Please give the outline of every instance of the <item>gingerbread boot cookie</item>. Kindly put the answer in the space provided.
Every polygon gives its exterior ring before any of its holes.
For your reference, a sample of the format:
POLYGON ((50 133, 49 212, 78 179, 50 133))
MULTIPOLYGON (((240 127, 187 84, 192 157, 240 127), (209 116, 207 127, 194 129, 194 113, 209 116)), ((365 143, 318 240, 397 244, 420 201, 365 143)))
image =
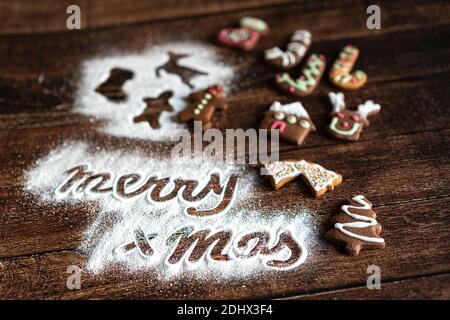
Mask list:
POLYGON ((367 249, 383 249, 385 246, 385 240, 379 236, 382 230, 381 226, 376 219, 376 214, 372 209, 372 205, 363 195, 359 195, 352 198, 349 205, 343 205, 340 212, 332 221, 334 227, 325 234, 326 239, 337 244, 345 246, 346 252, 350 255, 354 256, 359 254, 360 250, 367 249))
POLYGON ((217 41, 222 45, 233 47, 246 51, 249 51, 253 49, 259 40, 260 36, 268 33, 269 29, 266 23, 262 20, 257 18, 251 17, 243 17, 240 21, 240 28, 225 28, 219 31, 217 37, 217 41))
POLYGON ((178 114, 178 118, 179 122, 184 123, 198 121, 202 121, 202 130, 204 131, 210 128, 212 124, 211 121, 214 113, 216 109, 226 109, 227 105, 225 101, 225 95, 220 85, 213 85, 204 90, 192 93, 189 97, 191 104, 184 110, 178 114))

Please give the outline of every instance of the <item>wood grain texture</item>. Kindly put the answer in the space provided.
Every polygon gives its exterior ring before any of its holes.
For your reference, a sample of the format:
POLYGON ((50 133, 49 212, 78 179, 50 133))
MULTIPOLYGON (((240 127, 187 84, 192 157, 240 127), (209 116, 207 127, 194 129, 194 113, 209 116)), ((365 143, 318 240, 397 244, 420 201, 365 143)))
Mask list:
POLYGON ((66 20, 70 16, 66 12, 69 5, 79 5, 81 12, 81 29, 91 29, 120 26, 165 19, 216 14, 231 11, 281 4, 291 2, 287 0, 252 0, 238 1, 234 0, 222 1, 214 0, 210 1, 196 0, 171 0, 167 1, 161 0, 156 1, 138 0, 131 1, 109 0, 80 0, 76 1, 66 0, 55 1, 47 0, 37 2, 33 0, 25 0, 15 1, 1 0, 0 5, 0 34, 34 33, 67 32, 66 20))
POLYGON ((448 298, 450 287, 450 274, 441 274, 433 276, 428 276, 421 278, 399 280, 382 284, 381 289, 377 290, 376 289, 368 290, 366 286, 357 287, 355 288, 331 290, 327 292, 300 296, 289 298, 290 299, 319 299, 328 300, 332 299, 336 300, 343 299, 397 299, 405 299, 405 290, 410 294, 406 297, 409 299, 440 299, 444 300, 448 298))
POLYGON ((92 298, 219 298, 380 299, 415 298, 450 299, 449 284, 450 260, 448 231, 450 226, 450 197, 448 183, 450 169, 449 106, 450 54, 450 7, 448 1, 384 1, 379 3, 382 9, 382 30, 373 31, 366 29, 365 1, 332 1, 285 3, 281 1, 265 1, 259 9, 254 1, 181 2, 175 7, 171 2, 117 1, 83 1, 89 10, 85 31, 65 32, 65 16, 56 14, 65 3, 43 2, 38 9, 33 1, 0 1, 0 82, 0 239, 6 239, 0 246, 0 297, 67 299, 92 298), (304 184, 294 181, 275 193, 264 178, 256 182, 256 192, 261 208, 283 208, 291 202, 300 202, 314 214, 318 241, 306 264, 298 269, 240 280, 201 281, 190 277, 166 282, 146 273, 128 273, 114 267, 99 275, 82 273, 82 290, 68 290, 66 286, 68 265, 84 266, 88 257, 78 250, 85 230, 96 214, 86 206, 39 204, 23 189, 26 182, 24 174, 39 159, 68 140, 87 141, 92 148, 170 152, 171 143, 158 144, 111 137, 96 130, 102 123, 72 112, 83 61, 92 57, 118 53, 139 52, 156 43, 194 40, 209 43, 215 32, 223 26, 234 25, 243 14, 261 17, 271 25, 271 35, 263 38, 253 52, 241 53, 222 47, 214 48, 233 64, 239 76, 228 99, 229 109, 214 124, 220 128, 256 128, 272 101, 289 102, 295 100, 279 93, 273 86, 274 71, 262 62, 262 52, 265 48, 284 44, 294 29, 307 28, 313 33, 313 44, 309 52, 322 52, 331 63, 341 48, 350 42, 362 49, 357 65, 369 75, 368 83, 360 90, 346 94, 347 106, 352 107, 370 98, 383 105, 381 114, 373 118, 357 143, 347 143, 330 139, 324 132, 330 107, 325 94, 334 88, 324 79, 312 95, 302 100, 318 129, 308 137, 303 147, 281 144, 281 158, 306 158, 342 174, 345 182, 319 200, 314 199, 304 184), (384 252, 365 252, 357 257, 347 257, 322 239, 329 221, 347 197, 360 193, 366 195, 374 205, 388 246, 384 252), (365 286, 367 277, 366 268, 372 264, 380 265, 382 272, 382 290, 368 290, 365 286), (48 25, 42 26, 42 19, 48 20, 48 25))

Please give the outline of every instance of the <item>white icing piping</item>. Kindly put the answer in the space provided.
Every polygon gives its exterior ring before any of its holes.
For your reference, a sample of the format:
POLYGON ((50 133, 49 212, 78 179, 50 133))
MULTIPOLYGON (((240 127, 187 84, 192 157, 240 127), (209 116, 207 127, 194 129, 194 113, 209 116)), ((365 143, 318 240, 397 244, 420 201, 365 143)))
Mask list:
POLYGON ((288 104, 282 105, 279 101, 275 101, 270 107, 270 111, 277 112, 282 112, 286 114, 293 115, 297 116, 298 117, 310 118, 308 113, 301 103, 302 102, 295 102, 288 104))
POLYGON ((381 109, 381 107, 379 104, 375 104, 372 100, 368 100, 362 104, 358 105, 357 111, 361 118, 367 119, 368 116, 378 113, 381 109))
POLYGON ((361 221, 352 222, 344 223, 337 223, 333 226, 346 235, 350 237, 358 239, 363 241, 375 243, 384 243, 384 239, 382 238, 368 237, 360 235, 354 233, 344 229, 345 227, 362 229, 373 226, 377 225, 376 219, 369 217, 352 213, 349 210, 350 208, 355 209, 365 210, 369 210, 373 207, 365 200, 363 195, 359 195, 352 198, 355 201, 364 206, 360 207, 348 205, 343 205, 341 208, 346 214, 353 218, 361 221))
POLYGON ((330 92, 329 91, 328 96, 333 107, 332 110, 332 112, 336 113, 341 111, 345 109, 345 107, 344 94, 341 92, 336 93, 332 92, 330 92))

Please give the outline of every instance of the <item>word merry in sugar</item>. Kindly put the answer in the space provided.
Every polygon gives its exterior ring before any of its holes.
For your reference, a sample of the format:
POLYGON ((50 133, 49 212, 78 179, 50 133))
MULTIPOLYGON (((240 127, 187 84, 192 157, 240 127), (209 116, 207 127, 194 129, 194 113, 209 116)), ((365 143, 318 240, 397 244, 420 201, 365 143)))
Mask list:
POLYGON ((238 182, 238 176, 231 174, 223 183, 220 172, 211 172, 209 181, 205 185, 201 186, 197 180, 178 178, 172 179, 168 177, 160 178, 157 175, 151 174, 144 176, 138 173, 130 173, 121 175, 114 177, 114 174, 109 172, 95 172, 90 170, 90 164, 85 164, 76 166, 65 171, 65 174, 69 176, 56 188, 55 193, 57 197, 62 198, 72 195, 75 198, 80 198, 83 194, 112 195, 119 200, 136 198, 144 194, 146 199, 154 204, 159 204, 178 199, 186 203, 194 203, 198 206, 188 206, 185 213, 195 216, 208 216, 218 214, 229 209, 233 201, 238 182), (207 209, 199 209, 212 193, 220 197, 215 207, 207 209))
MULTIPOLYGON (((208 229, 196 231, 194 227, 188 225, 173 233, 166 239, 165 244, 173 247, 168 255, 164 260, 165 265, 170 266, 185 264, 192 268, 196 268, 203 257, 208 262, 242 261, 254 257, 261 257, 260 261, 267 267, 278 269, 288 269, 298 266, 306 260, 307 251, 292 235, 290 231, 279 231, 276 237, 273 236, 274 232, 264 230, 243 232, 234 237, 232 230, 220 230, 212 231, 208 229), (274 257, 286 249, 290 251, 290 255, 285 255, 281 258, 274 257)), ((145 234, 143 230, 139 228, 134 231, 134 239, 117 247, 114 251, 115 255, 125 256, 137 251, 142 256, 148 258, 160 255, 152 245, 152 241, 159 235, 155 233, 145 234)))

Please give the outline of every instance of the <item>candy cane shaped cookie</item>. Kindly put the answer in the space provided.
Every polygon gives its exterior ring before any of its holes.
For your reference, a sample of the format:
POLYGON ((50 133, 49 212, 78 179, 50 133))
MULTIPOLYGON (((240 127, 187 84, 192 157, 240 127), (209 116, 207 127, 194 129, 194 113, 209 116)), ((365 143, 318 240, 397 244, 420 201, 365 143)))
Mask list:
POLYGON ((276 84, 279 89, 283 91, 298 97, 306 96, 312 93, 318 84, 325 70, 326 64, 326 58, 322 55, 314 54, 309 57, 303 70, 300 76, 296 80, 292 79, 288 73, 276 74, 276 84))
POLYGON ((270 65, 278 68, 285 69, 289 69, 299 64, 302 60, 306 52, 309 48, 311 44, 311 33, 306 30, 298 30, 293 33, 291 40, 287 46, 287 51, 284 51, 277 47, 272 48, 265 51, 265 61, 270 65))
POLYGON ((346 90, 355 90, 363 86, 367 80, 367 76, 362 70, 357 70, 351 73, 351 71, 359 55, 359 49, 351 45, 346 45, 340 53, 337 59, 334 63, 329 73, 329 78, 332 83, 337 87, 346 90))

